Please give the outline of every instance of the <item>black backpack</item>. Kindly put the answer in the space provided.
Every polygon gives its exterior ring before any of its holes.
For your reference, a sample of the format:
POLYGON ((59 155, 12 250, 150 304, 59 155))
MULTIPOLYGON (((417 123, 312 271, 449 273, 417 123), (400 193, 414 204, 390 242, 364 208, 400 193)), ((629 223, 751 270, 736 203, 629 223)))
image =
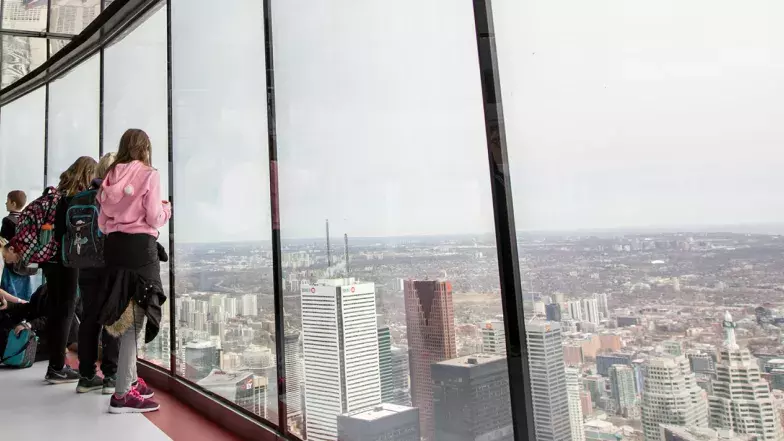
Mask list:
POLYGON ((75 195, 71 200, 66 211, 65 222, 66 230, 62 238, 61 247, 62 261, 65 267, 81 269, 104 267, 104 236, 98 226, 99 207, 97 200, 97 189, 90 189, 75 195))

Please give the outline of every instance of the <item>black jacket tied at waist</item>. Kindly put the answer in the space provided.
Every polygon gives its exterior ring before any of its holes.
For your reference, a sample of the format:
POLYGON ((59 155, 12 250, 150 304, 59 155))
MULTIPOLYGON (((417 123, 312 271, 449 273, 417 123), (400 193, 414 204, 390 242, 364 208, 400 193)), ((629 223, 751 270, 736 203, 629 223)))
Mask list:
POLYGON ((111 233, 106 238, 104 248, 106 271, 104 279, 104 304, 98 313, 97 322, 105 326, 108 332, 115 335, 120 335, 134 325, 134 304, 144 309, 147 320, 145 331, 145 343, 151 342, 158 335, 162 316, 162 306, 166 300, 160 276, 159 247, 154 237, 146 234, 111 233))

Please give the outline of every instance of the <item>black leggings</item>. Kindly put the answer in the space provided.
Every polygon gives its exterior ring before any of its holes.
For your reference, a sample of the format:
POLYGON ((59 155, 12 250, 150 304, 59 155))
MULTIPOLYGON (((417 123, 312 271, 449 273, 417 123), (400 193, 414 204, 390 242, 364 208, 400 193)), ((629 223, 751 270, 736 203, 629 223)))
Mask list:
POLYGON ((60 263, 48 263, 41 266, 46 280, 48 295, 46 308, 47 314, 46 334, 49 351, 49 366, 57 370, 62 369, 65 363, 65 351, 76 307, 77 287, 79 270, 67 268, 60 263))

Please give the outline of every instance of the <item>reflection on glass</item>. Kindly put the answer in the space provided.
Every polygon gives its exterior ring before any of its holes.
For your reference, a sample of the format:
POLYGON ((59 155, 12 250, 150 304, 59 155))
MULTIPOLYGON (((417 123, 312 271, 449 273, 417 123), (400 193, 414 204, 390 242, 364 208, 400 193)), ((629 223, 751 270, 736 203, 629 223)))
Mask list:
POLYGON ((185 378, 272 422, 277 422, 277 400, 272 266, 270 242, 269 187, 264 73, 263 18, 260 0, 245 0, 226 3, 215 15, 215 2, 207 0, 172 0, 173 150, 177 241, 175 274, 176 280, 177 370, 185 378), (242 38, 236 38, 235 29, 243 29, 242 38), (214 32, 203 32, 207 26, 214 32))
POLYGON ((513 440, 503 328, 486 324, 503 321, 479 81, 471 2, 423 9, 418 1, 387 2, 278 2, 274 4, 279 171, 286 321, 293 337, 286 339, 286 356, 301 357, 287 362, 289 430, 310 440, 363 439, 425 440, 454 439, 513 440), (493 344, 483 345, 483 333, 495 331, 493 344))
POLYGON ((98 56, 94 56, 61 78, 51 82, 49 87, 48 160, 48 185, 56 185, 59 181, 59 174, 67 168, 79 156, 90 156, 97 159, 99 152, 99 121, 100 81, 99 60, 98 56))
POLYGON ((781 3, 762 1, 739 9, 730 4, 704 1, 654 3, 501 0, 493 1, 516 216, 521 267, 530 296, 528 334, 535 427, 539 439, 690 439, 781 440, 784 436, 781 417, 784 296, 784 262, 782 186, 784 127, 773 122, 782 119, 783 29, 769 24, 784 19, 781 3))
POLYGON ((47 40, 44 38, 2 35, 2 81, 1 86, 5 87, 27 75, 46 61, 47 57, 47 40))
POLYGON ((29 201, 41 195, 43 189, 44 167, 44 146, 45 94, 44 88, 40 88, 4 106, 0 115, 0 183, 0 192, 4 195, 13 190, 24 190, 27 194, 29 201))
MULTIPOLYGON (((104 152, 116 151, 121 135, 129 128, 143 129, 151 138, 153 155, 152 162, 161 175, 161 195, 168 195, 168 153, 166 9, 162 7, 129 34, 105 50, 104 71, 104 152)), ((169 309, 168 303, 163 306, 163 319, 158 337, 139 351, 143 358, 166 367, 170 364, 169 309)), ((165 292, 169 295, 169 265, 161 264, 161 277, 165 292)), ((168 225, 160 229, 159 242, 168 250, 168 225)))
POLYGON ((2 29, 7 30, 46 31, 47 23, 47 18, 48 0, 3 0, 2 21, 2 29))
POLYGON ((49 39, 50 50, 50 54, 48 55, 52 56, 58 52, 62 49, 69 43, 70 43, 70 40, 60 39, 49 39))
POLYGON ((65 34, 78 34, 100 14, 100 0, 51 0, 50 32, 65 34))

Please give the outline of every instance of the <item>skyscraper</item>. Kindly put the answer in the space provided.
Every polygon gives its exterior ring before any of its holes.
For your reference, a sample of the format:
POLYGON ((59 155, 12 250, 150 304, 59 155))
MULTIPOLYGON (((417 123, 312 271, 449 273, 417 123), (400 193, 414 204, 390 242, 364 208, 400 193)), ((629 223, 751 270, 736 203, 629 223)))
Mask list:
POLYGON ((390 402, 397 405, 411 406, 411 399, 409 381, 409 364, 408 351, 402 348, 392 347, 391 352, 391 373, 393 388, 393 398, 390 402))
POLYGON ((411 392, 413 406, 420 409, 420 424, 421 434, 425 441, 432 441, 434 436, 433 413, 433 399, 431 369, 431 364, 457 357, 451 283, 443 281, 427 281, 405 280, 404 285, 404 294, 409 353, 411 392))
POLYGON ((198 381, 209 376, 212 370, 220 366, 220 352, 214 343, 209 341, 193 341, 185 344, 185 362, 186 376, 189 380, 198 381))
POLYGON ((553 303, 545 306, 546 316, 547 321, 559 322, 562 320, 561 309, 561 304, 553 303))
POLYGON ((505 331, 503 322, 497 321, 493 321, 491 322, 487 322, 482 329, 482 335, 483 339, 482 352, 490 354, 506 355, 506 344, 505 331))
POLYGON ((361 283, 352 278, 319 280, 315 285, 302 285, 301 290, 302 327, 305 381, 305 395, 308 441, 333 441, 338 438, 337 416, 343 414, 349 414, 372 408, 381 402, 376 314, 375 288, 373 283, 361 283))
POLYGON ((600 314, 606 319, 610 317, 608 298, 608 294, 604 293, 598 293, 596 297, 598 304, 598 309, 600 314))
POLYGON ((377 331, 378 335, 379 366, 381 387, 381 398, 383 403, 391 403, 394 397, 394 390, 392 372, 391 337, 389 327, 379 327, 377 331))
POLYGON ((784 437, 772 396, 767 383, 761 376, 758 361, 750 355, 749 349, 741 349, 736 342, 735 324, 728 311, 724 316, 723 326, 725 337, 724 345, 718 350, 718 361, 716 365, 716 377, 713 383, 713 394, 709 398, 710 423, 713 428, 730 430, 740 434, 752 435, 761 441, 781 441, 784 437))
POLYGON ((572 441, 585 441, 585 433, 583 421, 583 415, 580 395, 581 389, 580 373, 579 369, 569 367, 565 369, 565 374, 569 407, 569 416, 571 432, 571 437, 572 441))
POLYGON ((436 440, 467 441, 483 440, 510 441, 514 440, 506 356, 483 354, 467 356, 439 362, 432 365, 433 394, 433 411, 436 440))
POLYGON ((241 301, 240 305, 241 309, 241 315, 246 316, 258 316, 257 296, 254 294, 246 294, 241 297, 241 301))
POLYGON ((535 429, 538 441, 571 441, 571 433, 570 420, 564 417, 569 415, 569 406, 563 355, 561 329, 559 323, 543 321, 533 321, 526 326, 529 357, 529 366, 535 429))
POLYGON ((568 301, 567 305, 569 317, 573 320, 580 322, 583 321, 583 312, 581 302, 577 300, 573 301, 568 301))
POLYGON ((708 427, 707 406, 707 397, 704 391, 696 383, 695 375, 691 372, 688 360, 682 356, 665 355, 661 357, 654 357, 648 360, 645 365, 645 378, 642 396, 642 422, 645 441, 658 441, 661 436, 660 424, 671 424, 689 427, 708 427))
POLYGON ((406 441, 420 441, 419 418, 419 409, 387 403, 382 403, 368 410, 339 416, 338 421, 338 429, 339 435, 337 439, 341 441, 376 441, 383 440, 406 441))
POLYGON ((634 369, 627 365, 617 364, 611 366, 608 371, 609 375, 610 384, 616 411, 619 415, 630 416, 635 412, 636 398, 636 390, 634 369))
POLYGON ((301 416, 302 412, 302 379, 303 375, 302 362, 302 349, 300 333, 296 331, 291 331, 286 333, 284 342, 285 346, 285 353, 287 401, 287 417, 294 418, 301 416))
POLYGON ((581 302, 583 314, 583 319, 588 322, 596 324, 600 323, 598 304, 597 298, 588 298, 586 299, 582 299, 581 302))

